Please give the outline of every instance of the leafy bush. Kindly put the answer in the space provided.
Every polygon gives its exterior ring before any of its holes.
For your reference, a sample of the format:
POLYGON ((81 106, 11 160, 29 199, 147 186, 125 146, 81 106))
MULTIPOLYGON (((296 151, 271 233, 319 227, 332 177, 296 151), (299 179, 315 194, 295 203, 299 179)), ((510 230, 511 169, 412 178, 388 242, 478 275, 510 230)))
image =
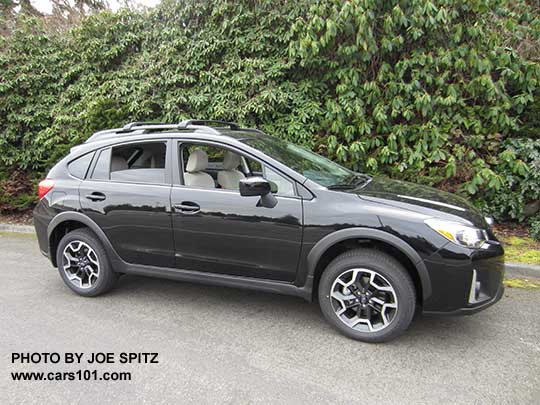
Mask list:
POLYGON ((500 220, 512 219, 520 221, 525 220, 525 205, 540 199, 540 139, 535 140, 526 138, 512 139, 505 142, 503 151, 499 155, 499 163, 495 169, 502 180, 501 185, 498 189, 487 190, 484 196, 484 203, 495 217, 500 220))
POLYGON ((535 197, 532 157, 539 144, 518 137, 538 138, 540 78, 539 52, 540 20, 537 8, 523 0, 513 2, 501 0, 380 2, 375 0, 276 1, 188 0, 164 0, 154 11, 102 12, 83 20, 80 25, 61 35, 49 32, 38 19, 19 20, 14 34, 0 38, 0 172, 24 171, 38 177, 73 145, 84 141, 94 131, 136 120, 179 121, 190 116, 233 120, 306 145, 354 169, 417 181, 474 197, 478 205, 502 218, 522 219, 524 203, 535 197))
POLYGON ((532 238, 536 240, 540 240, 540 216, 535 216, 530 222, 530 233, 532 238))
POLYGON ((330 152, 340 161, 349 163, 361 170, 381 171, 410 178, 435 174, 458 178, 469 194, 475 194, 485 187, 499 188, 502 180, 493 170, 501 141, 520 128, 520 115, 538 90, 539 64, 522 59, 516 52, 501 46, 501 39, 494 30, 487 30, 487 19, 505 12, 498 4, 486 1, 456 2, 451 5, 445 2, 413 1, 405 4, 373 1, 359 2, 344 2, 336 0, 318 3, 310 8, 308 18, 299 20, 293 28, 299 39, 291 45, 291 55, 299 58, 301 65, 312 71, 311 82, 321 84, 317 97, 325 101, 322 123, 328 130, 325 142, 330 152))
POLYGON ((33 182, 27 175, 27 174, 21 171, 15 171, 7 178, 0 178, 0 212, 5 211, 23 211, 29 208, 35 201, 35 196, 33 182))

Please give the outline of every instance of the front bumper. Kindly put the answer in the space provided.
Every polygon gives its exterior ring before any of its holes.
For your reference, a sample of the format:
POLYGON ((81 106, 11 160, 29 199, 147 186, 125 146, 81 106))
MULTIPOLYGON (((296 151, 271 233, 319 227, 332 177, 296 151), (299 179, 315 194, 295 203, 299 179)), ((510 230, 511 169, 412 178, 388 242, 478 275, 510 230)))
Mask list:
POLYGON ((471 250, 452 244, 447 245, 424 261, 430 276, 432 287, 432 294, 423 303, 423 313, 428 314, 464 315, 478 312, 494 304, 501 299, 504 291, 503 283, 504 277, 504 251, 499 242, 488 242, 482 249, 471 250))
POLYGON ((425 315, 443 315, 447 316, 466 315, 471 315, 481 311, 491 306, 497 302, 501 299, 504 293, 504 287, 501 283, 495 297, 488 300, 484 301, 479 304, 475 306, 461 308, 451 311, 442 312, 440 311, 425 311, 421 312, 425 315))

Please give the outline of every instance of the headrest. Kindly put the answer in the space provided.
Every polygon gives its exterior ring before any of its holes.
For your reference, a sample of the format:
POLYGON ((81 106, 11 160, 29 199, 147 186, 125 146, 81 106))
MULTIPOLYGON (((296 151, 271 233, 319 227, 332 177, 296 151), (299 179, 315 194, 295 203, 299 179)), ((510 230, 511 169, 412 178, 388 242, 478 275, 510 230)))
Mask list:
POLYGON ((206 169, 208 165, 208 158, 207 153, 199 149, 195 149, 197 150, 192 151, 188 158, 188 162, 186 167, 186 171, 191 173, 196 172, 202 171, 206 169))
POLYGON ((233 170, 237 169, 240 164, 241 159, 239 155, 230 151, 226 151, 224 156, 223 163, 223 169, 226 170, 233 170))
POLYGON ((129 169, 127 161, 121 156, 115 155, 113 155, 111 159, 111 172, 125 170, 129 169))

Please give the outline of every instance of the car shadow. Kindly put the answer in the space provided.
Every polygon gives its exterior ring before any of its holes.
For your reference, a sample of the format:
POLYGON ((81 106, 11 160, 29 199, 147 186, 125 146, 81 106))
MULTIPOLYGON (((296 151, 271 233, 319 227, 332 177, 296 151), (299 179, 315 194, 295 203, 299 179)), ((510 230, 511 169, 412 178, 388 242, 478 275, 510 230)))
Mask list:
MULTIPOLYGON (((195 315, 199 312, 218 314, 225 318, 234 318, 241 322, 249 323, 250 317, 257 317, 261 327, 283 328, 283 330, 309 327, 311 333, 316 333, 335 338, 351 341, 334 330, 325 320, 316 302, 310 303, 300 298, 263 292, 162 279, 139 276, 126 275, 121 278, 115 289, 106 295, 115 301, 125 299, 142 306, 152 305, 163 314, 172 313, 174 318, 180 310, 195 315)), ((423 344, 448 342, 452 339, 478 340, 486 337, 486 325, 479 327, 478 320, 485 318, 484 312, 473 316, 424 316, 420 314, 415 317, 408 331, 402 337, 390 343, 399 346, 406 346, 419 343, 423 344)))

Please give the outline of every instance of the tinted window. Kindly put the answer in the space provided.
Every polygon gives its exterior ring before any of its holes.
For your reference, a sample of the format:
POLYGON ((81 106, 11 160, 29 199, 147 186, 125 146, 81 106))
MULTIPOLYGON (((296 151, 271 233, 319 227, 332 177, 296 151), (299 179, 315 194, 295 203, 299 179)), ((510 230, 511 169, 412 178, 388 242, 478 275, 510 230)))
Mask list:
POLYGON ((101 151, 93 171, 92 175, 92 179, 105 180, 109 180, 110 157, 110 148, 105 150, 101 151))
POLYGON ((78 178, 83 179, 85 178, 87 172, 94 153, 93 152, 82 156, 72 161, 68 165, 68 170, 71 175, 78 178))
POLYGON ((110 166, 110 179, 118 181, 153 183, 165 183, 165 177, 166 144, 161 142, 148 142, 150 143, 131 144, 114 147, 112 151, 110 166))

